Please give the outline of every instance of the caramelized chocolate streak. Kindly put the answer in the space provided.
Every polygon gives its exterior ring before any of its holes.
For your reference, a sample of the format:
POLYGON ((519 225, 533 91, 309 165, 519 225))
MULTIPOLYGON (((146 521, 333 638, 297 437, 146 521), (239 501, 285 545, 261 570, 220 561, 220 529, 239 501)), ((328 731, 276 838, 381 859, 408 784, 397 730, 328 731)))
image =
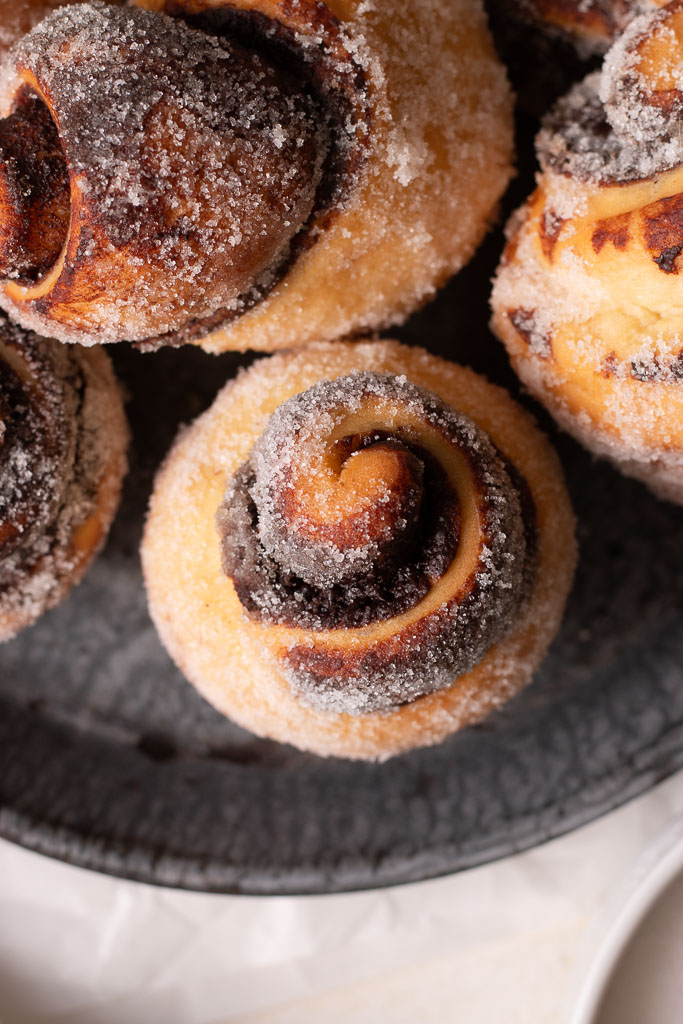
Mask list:
POLYGON ((683 195, 675 195, 655 202, 644 207, 641 212, 643 223, 643 235, 645 243, 652 256, 653 260, 662 272, 669 274, 677 274, 680 270, 677 259, 683 249, 683 195))
POLYGON ((601 220, 592 232, 591 242, 594 252, 598 255, 607 243, 611 244, 617 250, 624 250, 630 241, 630 229, 631 213, 626 213, 601 220))
POLYGON ((69 349, 13 327, 3 319, 0 323, 0 612, 22 601, 49 599, 50 591, 61 583, 51 571, 51 562, 57 550, 64 569, 64 554, 71 542, 74 526, 85 519, 95 506, 96 498, 89 478, 81 413, 85 389, 83 374, 69 349))
POLYGON ((663 382, 677 384, 683 383, 683 351, 667 358, 655 356, 632 360, 628 366, 628 372, 632 378, 643 383, 659 383, 663 382))
POLYGON ((360 372, 336 380, 322 382, 278 407, 245 462, 230 481, 217 518, 224 568, 250 618, 291 628, 291 640, 279 652, 284 672, 300 699, 319 709, 357 714, 388 709, 445 686, 470 669, 509 631, 534 577, 536 557, 535 516, 527 486, 474 423, 445 405, 437 396, 392 375, 360 372), (465 478, 473 485, 479 520, 477 543, 462 552, 465 478), (412 614, 450 576, 441 600, 419 615, 412 614), (460 573, 455 571, 464 557, 471 560, 460 573), (334 630, 340 631, 332 646, 326 641, 334 630))
POLYGON ((683 381, 683 351, 667 355, 654 355, 642 356, 631 360, 621 361, 613 350, 603 359, 600 371, 603 377, 607 379, 615 377, 623 379, 628 377, 645 384, 659 384, 663 383, 679 385, 683 381))
POLYGON ((543 359, 549 359, 553 356, 552 345, 552 338, 548 332, 541 329, 539 325, 537 311, 519 308, 507 313, 508 319, 518 334, 533 354, 543 359))
MULTIPOLYGON (((426 452, 414 447, 414 453, 424 466, 424 506, 411 523, 410 545, 405 537, 382 553, 382 559, 370 560, 363 569, 358 558, 343 582, 334 582, 321 566, 321 582, 310 582, 268 555, 259 538, 259 515, 253 496, 257 476, 252 459, 243 465, 235 476, 231 498, 222 506, 220 524, 224 537, 224 564, 235 585, 242 604, 255 617, 311 629, 357 628, 402 612, 416 604, 429 591, 430 581, 441 576, 454 556, 459 535, 459 507, 457 498, 437 462, 426 452), (439 504, 435 502, 432 495, 440 495, 439 504)), ((359 450, 378 442, 379 434, 358 438, 359 450)))
POLYGON ((555 245, 566 220, 562 218, 554 211, 550 209, 544 212, 541 225, 541 244, 544 254, 549 261, 552 262, 555 245))

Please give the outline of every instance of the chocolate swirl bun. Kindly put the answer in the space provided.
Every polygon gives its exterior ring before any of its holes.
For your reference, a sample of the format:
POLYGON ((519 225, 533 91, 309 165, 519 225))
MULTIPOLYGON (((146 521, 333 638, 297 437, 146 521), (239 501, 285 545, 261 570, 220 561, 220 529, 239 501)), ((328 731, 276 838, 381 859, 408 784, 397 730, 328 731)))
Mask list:
POLYGON ((510 224, 510 238, 493 292, 494 327, 506 345, 518 374, 561 424, 591 450, 610 459, 626 473, 644 481, 659 495, 683 503, 683 354, 679 311, 683 303, 680 254, 683 250, 683 148, 680 131, 683 94, 677 85, 683 58, 678 33, 683 32, 683 5, 677 0, 655 14, 635 21, 608 53, 601 76, 591 76, 554 109, 537 141, 542 173, 537 190, 510 224))
POLYGON ((37 337, 9 324, 3 317, 0 323, 0 640, 7 640, 60 601, 81 578, 104 541, 117 506, 126 460, 127 429, 120 394, 108 358, 100 351, 86 351, 79 347, 67 348, 54 341, 37 337))
POLYGON ((225 306, 231 308, 284 258, 292 239, 313 208, 320 178, 323 126, 312 102, 290 78, 254 54, 147 11, 81 5, 68 7, 44 21, 14 49, 6 91, 12 111, 0 126, 9 137, 1 167, 0 206, 17 216, 3 218, 0 255, 3 302, 13 317, 66 341, 113 341, 175 332, 225 306), (26 232, 34 221, 53 230, 26 232))
POLYGON ((170 653, 200 691, 220 709, 251 730, 321 753, 364 758, 382 757, 438 740, 483 715, 527 683, 558 625, 575 564, 572 518, 555 456, 524 413, 504 393, 467 370, 391 342, 325 345, 258 363, 222 392, 211 409, 178 441, 157 481, 143 546, 143 559, 152 615, 170 653))
POLYGON ((231 483, 218 515, 224 565, 246 610, 260 621, 292 627, 279 631, 278 656, 295 693, 314 708, 357 714, 388 709, 440 688, 471 669, 510 628, 535 570, 535 535, 532 521, 525 536, 520 494, 486 435, 470 420, 403 378, 366 371, 319 383, 279 407, 231 483), (346 630, 341 643, 330 642, 329 631, 346 630))
POLYGON ((477 0, 438 4, 423 0, 400 12, 387 0, 373 5, 319 0, 143 0, 127 10, 95 3, 66 7, 47 18, 12 50, 0 92, 0 302, 15 320, 65 341, 92 343, 132 339, 149 347, 198 339, 208 350, 275 348, 400 320, 469 258, 510 175, 510 101, 502 69, 495 58, 477 0))

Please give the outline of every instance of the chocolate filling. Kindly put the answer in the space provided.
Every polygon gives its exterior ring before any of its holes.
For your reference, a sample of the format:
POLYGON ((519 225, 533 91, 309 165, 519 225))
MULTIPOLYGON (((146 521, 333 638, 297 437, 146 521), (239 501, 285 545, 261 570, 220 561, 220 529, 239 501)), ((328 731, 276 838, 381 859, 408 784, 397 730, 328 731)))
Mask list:
POLYGON ((30 285, 48 271, 58 259, 67 237, 70 212, 70 187, 68 171, 57 128, 46 105, 32 90, 25 86, 17 94, 12 112, 7 118, 0 120, 0 276, 30 285))
MULTIPOLYGON (((312 629, 358 628, 397 615, 415 605, 425 596, 433 582, 443 575, 456 553, 460 531, 452 526, 459 520, 458 499, 440 465, 428 452, 416 446, 411 449, 424 466, 424 494, 419 516, 409 539, 394 549, 378 563, 370 563, 343 584, 316 586, 289 572, 265 551, 258 534, 258 512, 253 496, 255 476, 251 458, 238 469, 229 501, 221 506, 219 517, 224 571, 231 577, 241 602, 250 615, 271 622, 312 629)), ((365 447, 388 435, 378 432, 360 439, 359 447, 365 447)))

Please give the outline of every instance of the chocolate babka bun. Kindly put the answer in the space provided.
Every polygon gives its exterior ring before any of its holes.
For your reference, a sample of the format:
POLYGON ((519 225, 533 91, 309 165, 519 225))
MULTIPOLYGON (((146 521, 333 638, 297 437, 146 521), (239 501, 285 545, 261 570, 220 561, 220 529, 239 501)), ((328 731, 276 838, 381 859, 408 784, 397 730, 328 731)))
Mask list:
POLYGON ((676 0, 660 10, 634 20, 607 54, 602 70, 573 89, 548 116, 536 142, 542 172, 535 192, 510 222, 508 243, 493 290, 494 325, 527 387, 542 400, 558 421, 592 451, 613 461, 622 471, 647 483, 658 495, 683 503, 683 353, 679 311, 683 302, 683 145, 679 128, 683 99, 678 70, 683 64, 683 3, 676 0))
POLYGON ((0 163, 2 182, 0 270, 4 305, 18 320, 66 341, 107 341, 163 335, 177 341, 207 317, 224 317, 242 308, 251 289, 271 286, 289 252, 292 241, 315 208, 329 146, 326 116, 300 82, 256 53, 151 12, 96 4, 65 7, 44 21, 14 49, 4 90, 12 111, 0 125, 0 163))
POLYGON ((0 324, 0 640, 6 640, 62 599, 73 585, 79 581, 105 539, 116 508, 126 463, 127 430, 119 391, 108 359, 101 350, 89 351, 44 339, 11 325, 2 317, 0 324))
POLYGON ((535 570, 536 544, 535 512, 524 479, 506 470, 505 462, 480 428, 430 393, 399 376, 362 371, 331 381, 323 381, 284 403, 273 414, 248 458, 230 482, 218 515, 223 564, 247 613, 261 622, 282 625, 279 655, 284 673, 300 699, 317 708, 355 714, 386 710, 442 687, 469 670, 509 631, 526 599, 535 570))
POLYGON ((506 394, 468 370, 391 342, 324 345, 257 363, 220 394, 213 407, 179 438, 157 480, 142 549, 152 616, 171 655, 201 692, 226 714, 253 731, 325 754, 373 758, 433 742, 481 717, 528 682, 559 622, 574 566, 572 518, 555 455, 527 417, 506 394))
POLYGON ((9 54, 0 83, 0 303, 20 324, 63 341, 90 344, 129 340, 148 348, 197 340, 209 349, 277 348, 403 319, 470 256, 510 175, 511 105, 503 70, 494 55, 479 0, 454 0, 450 6, 422 0, 400 13, 386 0, 369 7, 341 2, 246 0, 143 0, 124 9, 97 2, 64 6, 36 26, 9 54))

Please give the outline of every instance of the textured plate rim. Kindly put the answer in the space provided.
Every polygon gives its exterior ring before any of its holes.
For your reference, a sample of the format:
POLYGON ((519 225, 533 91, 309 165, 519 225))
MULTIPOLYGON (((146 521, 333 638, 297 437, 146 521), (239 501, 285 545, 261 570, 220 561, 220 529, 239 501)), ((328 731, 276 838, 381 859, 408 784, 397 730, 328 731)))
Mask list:
POLYGON ((151 850, 137 843, 127 848, 119 841, 113 841, 44 822, 38 822, 6 806, 0 807, 0 837, 28 850, 74 866, 129 881, 194 892, 249 896, 320 895, 371 890, 438 878, 500 860, 548 842, 597 819, 641 795, 683 768, 683 722, 664 731, 655 743, 640 751, 639 762, 625 784, 609 784, 615 770, 590 781, 592 786, 579 788, 561 805, 551 803, 512 822, 518 836, 506 839, 501 835, 479 855, 473 850, 463 856, 451 847, 427 847, 418 855, 388 856, 372 865, 363 860, 325 870, 311 868, 283 869, 281 873, 265 873, 225 861, 204 861, 151 850), (600 799, 586 800, 587 793, 601 792, 600 799))

